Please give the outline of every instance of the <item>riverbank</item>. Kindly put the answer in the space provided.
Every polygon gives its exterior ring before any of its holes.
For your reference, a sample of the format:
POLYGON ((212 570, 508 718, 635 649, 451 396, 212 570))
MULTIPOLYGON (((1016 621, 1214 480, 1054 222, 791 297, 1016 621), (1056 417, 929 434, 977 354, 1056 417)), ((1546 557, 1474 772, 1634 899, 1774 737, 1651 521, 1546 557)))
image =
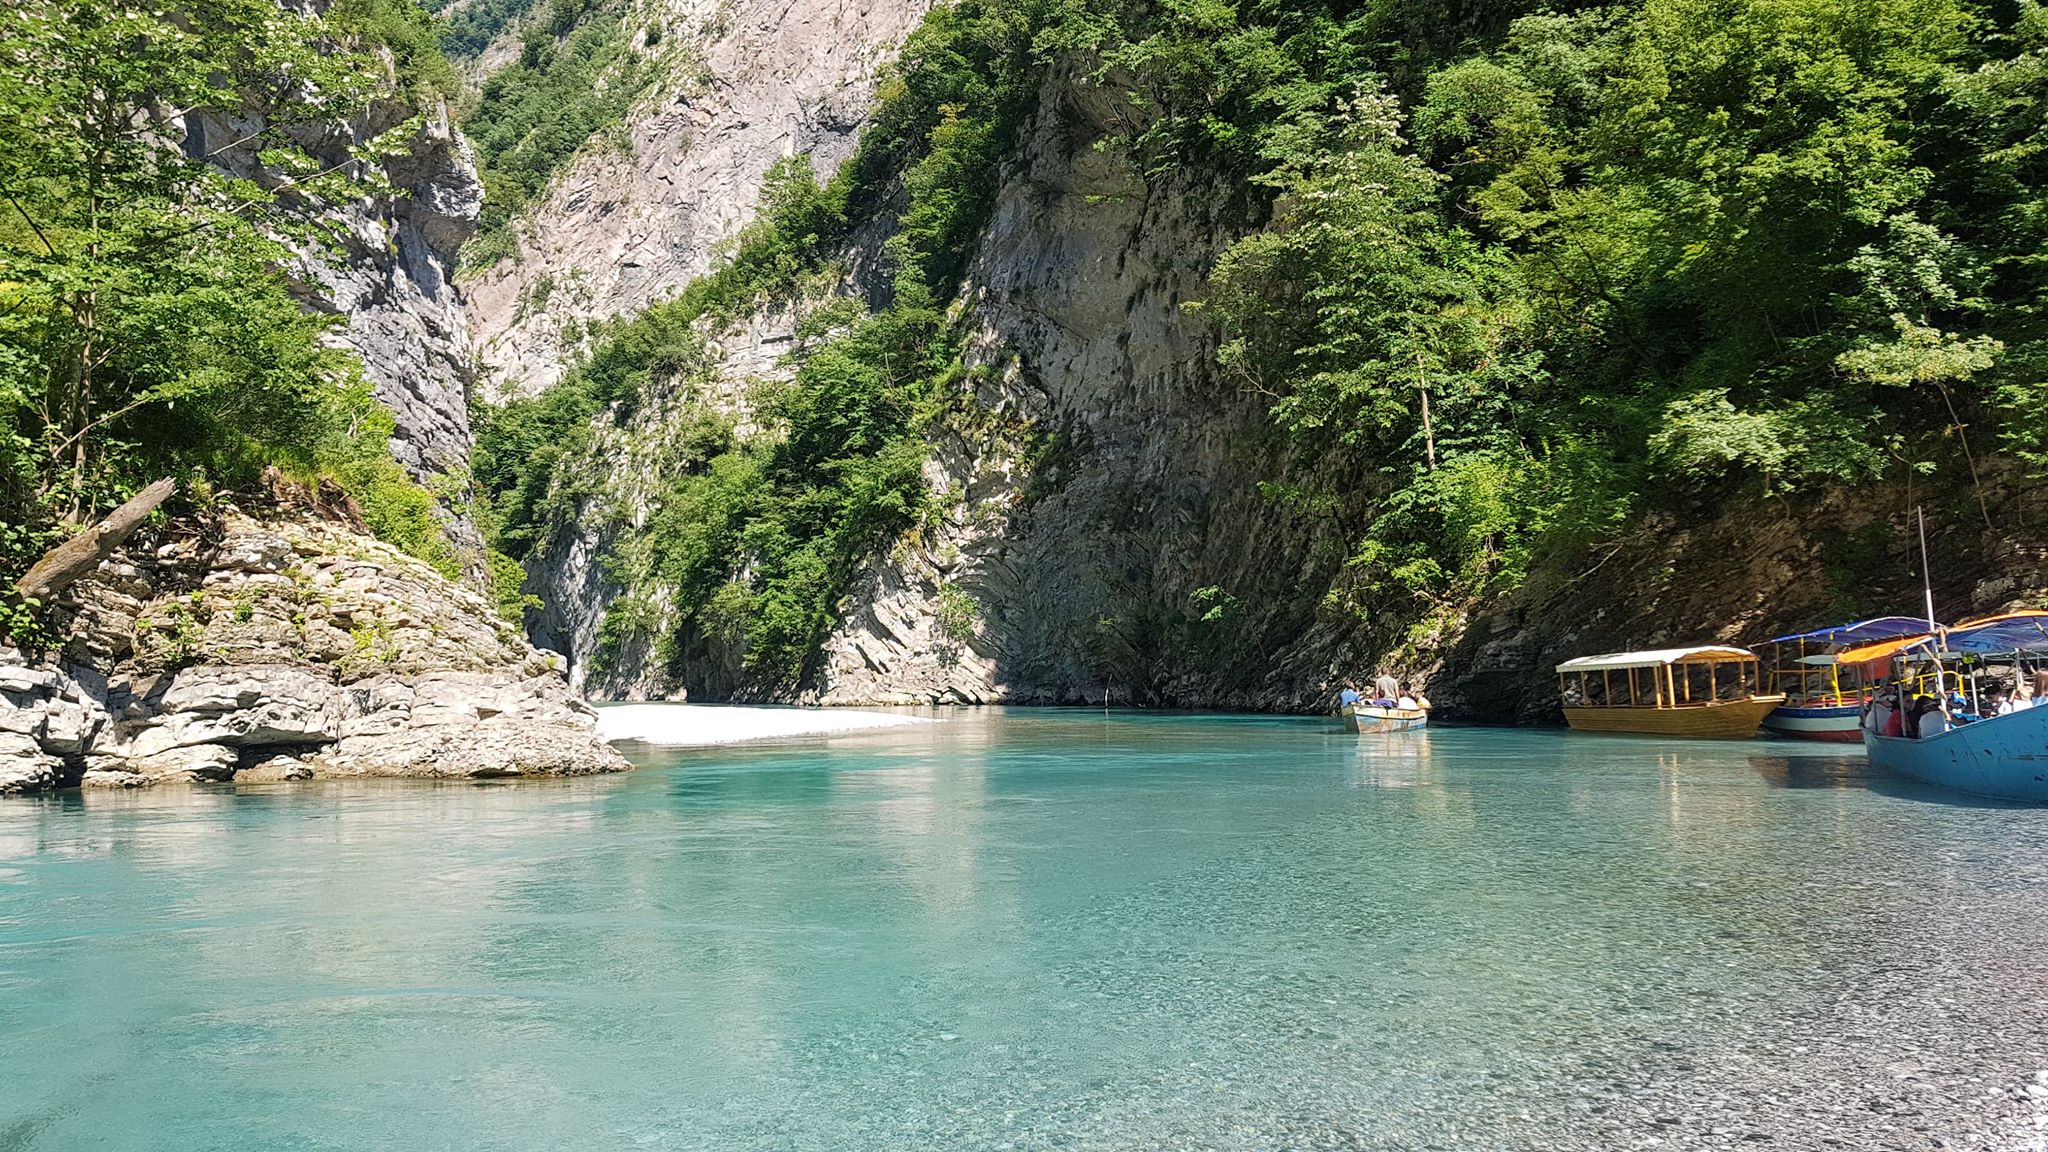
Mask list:
POLYGON ((314 778, 375 776, 481 778, 627 771, 631 765, 598 734, 594 711, 568 685, 556 656, 537 650, 481 596, 421 561, 366 536, 337 511, 280 504, 172 522, 136 537, 57 597, 50 614, 54 639, 34 651, 0 650, 0 794, 41 792, 72 786, 121 789, 197 781, 280 782, 314 778))

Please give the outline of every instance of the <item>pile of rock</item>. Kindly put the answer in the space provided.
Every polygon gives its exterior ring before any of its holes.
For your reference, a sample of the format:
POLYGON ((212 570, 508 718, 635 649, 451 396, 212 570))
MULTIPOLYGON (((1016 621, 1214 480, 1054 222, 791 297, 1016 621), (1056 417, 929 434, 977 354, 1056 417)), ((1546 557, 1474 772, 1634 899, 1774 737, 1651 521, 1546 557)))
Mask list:
POLYGON ((0 648, 0 795, 66 786, 125 787, 198 780, 272 781, 339 776, 499 777, 624 771, 628 762, 598 736, 594 712, 570 689, 554 656, 535 650, 485 599, 395 549, 304 514, 282 512, 262 518, 233 512, 202 527, 133 542, 68 590, 57 614, 64 644, 42 660, 0 648))

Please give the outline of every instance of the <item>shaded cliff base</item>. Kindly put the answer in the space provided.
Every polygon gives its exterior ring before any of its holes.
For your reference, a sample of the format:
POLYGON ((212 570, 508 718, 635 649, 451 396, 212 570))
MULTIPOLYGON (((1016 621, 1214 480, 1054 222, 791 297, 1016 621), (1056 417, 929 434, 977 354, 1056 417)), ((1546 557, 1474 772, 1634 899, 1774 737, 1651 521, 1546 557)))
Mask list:
POLYGON ((445 579, 425 564, 307 510, 274 506, 176 521, 136 537, 53 606, 58 643, 40 654, 0 647, 0 794, 44 791, 61 787, 122 788, 195 781, 267 782, 334 777, 391 776, 477 778, 624 771, 630 765, 597 734, 595 714, 568 686, 555 657, 535 650, 478 595, 445 579))
POLYGON ((1558 717, 1553 667, 1564 658, 1593 652, 1697 642, 1758 644, 1774 635, 1878 614, 1920 615, 1925 609, 1915 509, 1924 509, 1936 614, 1944 623, 2007 610, 2048 606, 2048 491, 2013 469, 1987 475, 1981 507, 1974 489, 1876 485, 1803 497, 1747 499, 1691 525, 1668 513, 1650 516, 1611 544, 1540 573, 1522 588, 1475 613, 1409 670, 1426 675, 1439 705, 1454 718, 1495 722, 1551 722, 1558 717))
POLYGON ((977 576, 973 557, 913 550, 869 571, 826 651, 824 690, 801 698, 819 704, 1095 704, 1289 712, 1327 712, 1341 683, 1384 667, 1425 684, 1444 719, 1491 723, 1557 723, 1554 664, 1590 652, 1697 642, 1758 644, 1773 635, 1875 614, 1917 614, 1924 609, 1915 509, 1925 509, 1937 615, 1945 621, 2048 604, 2048 491, 2013 469, 1987 474, 1980 506, 1976 489, 1878 485, 1799 496, 1737 498, 1715 513, 1661 510, 1587 551, 1545 559, 1519 588, 1427 622, 1389 610, 1369 629, 1314 605, 1330 585, 1329 569, 1301 585, 1293 609, 1253 617, 1229 644, 1203 640, 1200 619, 1171 608, 1214 574, 1176 574, 1148 589, 1097 592, 1129 621, 1151 614, 1123 651, 1144 653, 1142 662, 1104 661, 1091 679, 1084 666, 1102 647, 1102 630, 1077 621, 1065 631, 1082 672, 1059 683, 1043 675, 1046 617, 1017 610, 1041 599, 1044 591, 977 576), (946 618, 948 588, 974 587, 979 610, 967 627, 946 618), (1250 675, 1246 655, 1271 653, 1250 675))

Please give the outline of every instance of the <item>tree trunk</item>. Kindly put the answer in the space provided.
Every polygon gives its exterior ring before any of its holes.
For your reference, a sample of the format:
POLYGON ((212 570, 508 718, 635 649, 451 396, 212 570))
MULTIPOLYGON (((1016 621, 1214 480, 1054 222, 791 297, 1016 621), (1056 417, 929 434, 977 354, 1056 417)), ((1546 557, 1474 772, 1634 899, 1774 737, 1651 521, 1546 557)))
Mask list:
POLYGON ((45 601, 94 569, 128 538, 147 516, 175 490, 175 481, 167 477, 153 483, 118 508, 100 523, 80 532, 45 553, 18 582, 17 590, 23 598, 45 601))

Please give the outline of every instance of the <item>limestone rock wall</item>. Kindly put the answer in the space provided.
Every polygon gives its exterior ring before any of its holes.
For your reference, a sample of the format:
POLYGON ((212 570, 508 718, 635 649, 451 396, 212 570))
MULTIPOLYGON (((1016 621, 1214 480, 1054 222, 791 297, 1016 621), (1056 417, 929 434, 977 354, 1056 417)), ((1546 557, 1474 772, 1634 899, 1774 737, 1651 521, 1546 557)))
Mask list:
POLYGON ((627 125, 626 150, 590 149, 558 178, 542 206, 521 223, 518 253, 468 282, 468 309, 489 396, 530 395, 557 381, 585 323, 634 313, 672 294, 710 267, 718 246, 751 219, 764 173, 780 157, 809 153, 822 180, 850 153, 870 105, 880 69, 921 17, 928 0, 667 0, 635 8, 634 22, 663 28, 661 44, 672 73, 636 108, 627 125))
MULTIPOLYGON (((333 338, 359 355, 375 395, 395 416, 392 454, 414 477, 431 486, 439 477, 467 475, 472 439, 468 410, 474 355, 462 295, 454 280, 458 249, 473 233, 484 194, 472 151, 453 126, 445 104, 421 110, 395 99, 378 102, 351 123, 330 126, 300 142, 326 166, 349 163, 351 150, 397 129, 404 134, 402 147, 380 163, 395 195, 366 197, 333 211, 339 251, 306 251, 296 270, 295 294, 307 307, 341 318, 333 338)), ((248 136, 250 126, 206 115, 188 118, 186 147, 254 181, 272 181, 251 149, 231 144, 248 136)), ((479 587, 485 581, 482 536, 466 512, 444 509, 446 524, 479 587)))
POLYGON ((1128 160, 1095 144, 1129 125, 1133 111, 1120 92, 1063 72, 1048 81, 1031 133, 1010 171, 964 292, 974 329, 969 360, 987 369, 976 396, 994 428, 940 443, 927 473, 932 492, 964 494, 931 545, 878 560, 855 593, 856 606, 829 642, 821 696, 834 704, 909 697, 986 701, 1286 707, 1299 703, 1316 668, 1330 664, 1333 638, 1316 634, 1316 604, 1342 557, 1340 519, 1313 519, 1261 495, 1259 483, 1292 466, 1265 413, 1266 401, 1218 377, 1207 323, 1181 306, 1201 297, 1210 263, 1232 233, 1213 213, 1229 191, 1176 176, 1145 183, 1128 160), (964 645, 933 626, 944 594, 957 604, 962 592, 973 598, 977 619, 964 645), (1036 468, 1023 465, 1023 431, 1053 440, 1036 468))

